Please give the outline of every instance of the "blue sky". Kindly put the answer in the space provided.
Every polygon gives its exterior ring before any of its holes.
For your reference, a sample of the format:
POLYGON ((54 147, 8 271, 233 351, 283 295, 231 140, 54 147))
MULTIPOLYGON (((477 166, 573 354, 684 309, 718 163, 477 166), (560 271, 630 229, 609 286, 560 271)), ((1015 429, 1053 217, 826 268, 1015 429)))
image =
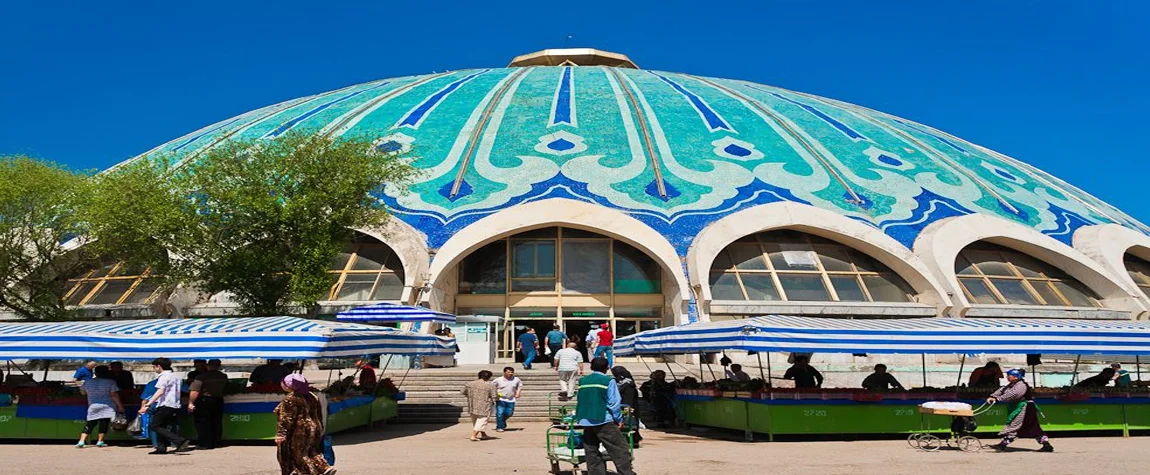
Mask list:
POLYGON ((1146 222, 1150 222, 1145 141, 1150 105, 1150 2, 1140 1, 802 1, 716 2, 712 1, 438 2, 253 2, 208 0, 195 2, 27 2, 3 2, 0 16, 0 154, 22 153, 55 160, 80 168, 104 168, 199 127, 268 104, 378 78, 473 67, 503 66, 514 55, 563 45, 567 34, 575 35, 570 44, 626 53, 644 68, 750 80, 849 101, 928 124, 1028 162, 1068 180, 1146 222))

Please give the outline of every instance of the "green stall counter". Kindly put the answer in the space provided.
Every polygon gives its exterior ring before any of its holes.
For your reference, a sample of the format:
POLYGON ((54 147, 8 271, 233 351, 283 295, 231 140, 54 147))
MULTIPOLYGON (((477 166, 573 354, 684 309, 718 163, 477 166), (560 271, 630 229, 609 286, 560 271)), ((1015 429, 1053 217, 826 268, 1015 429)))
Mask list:
POLYGON ((0 407, 0 438, 13 438, 22 437, 26 432, 26 427, 27 423, 26 419, 22 418, 16 416, 16 406, 8 406, 6 407, 0 407))
MULTIPOLYGON (((918 404, 926 401, 892 399, 873 402, 856 402, 848 400, 778 400, 747 398, 730 398, 689 395, 677 397, 683 419, 687 424, 744 431, 772 436, 779 435, 879 434, 904 434, 923 431, 948 432, 954 417, 920 414, 918 404)), ((1041 399, 1036 401, 1043 415, 1040 422, 1046 431, 1127 431, 1131 429, 1150 429, 1150 398, 1113 398, 1066 402, 1053 399, 1041 399)), ((1006 424, 1007 406, 1001 405, 990 408, 975 419, 980 424, 977 432, 983 434, 998 433, 1006 424)), ((976 408, 982 401, 966 401, 976 408)))

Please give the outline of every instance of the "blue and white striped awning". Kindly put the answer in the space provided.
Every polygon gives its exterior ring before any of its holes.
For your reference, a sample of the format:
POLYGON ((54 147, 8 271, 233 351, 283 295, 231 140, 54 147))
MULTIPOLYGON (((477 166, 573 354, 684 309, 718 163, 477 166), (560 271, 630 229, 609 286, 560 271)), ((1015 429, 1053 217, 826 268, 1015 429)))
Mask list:
POLYGON ((213 358, 228 359, 272 358, 287 359, 309 359, 381 354, 410 355, 454 354, 454 339, 408 332, 386 327, 288 317, 254 317, 247 318, 168 319, 123 321, 19 323, 0 323, 0 359, 82 359, 105 360, 148 360, 158 357, 177 359, 213 358))
POLYGON ((1020 354, 1150 355, 1150 321, 939 318, 891 319, 844 319, 778 316, 766 316, 707 323, 694 323, 647 331, 616 339, 616 355, 649 354, 691 354, 717 352, 724 350, 893 354, 898 353, 964 354, 977 353, 1020 354))
POLYGON ((456 316, 451 314, 431 310, 426 308, 409 306, 384 302, 361 307, 337 313, 337 319, 341 321, 370 322, 422 322, 427 321, 437 323, 456 323, 456 316))

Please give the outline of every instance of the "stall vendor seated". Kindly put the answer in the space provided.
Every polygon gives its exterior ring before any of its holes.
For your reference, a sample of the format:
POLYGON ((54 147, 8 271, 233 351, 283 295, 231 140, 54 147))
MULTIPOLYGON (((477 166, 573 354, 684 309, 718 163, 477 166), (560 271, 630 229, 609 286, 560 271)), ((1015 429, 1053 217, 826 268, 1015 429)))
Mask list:
POLYGON ((874 372, 863 380, 862 387, 869 391, 886 391, 891 389, 906 390, 891 374, 887 372, 887 367, 883 364, 877 364, 874 368, 874 372))
POLYGON ((1075 388, 1099 388, 1107 386, 1114 378, 1116 371, 1114 368, 1110 367, 1103 370, 1097 375, 1084 379, 1073 386, 1075 388))
POLYGON ((1114 378, 1115 386, 1118 387, 1130 387, 1132 382, 1128 371, 1121 369, 1121 363, 1114 363, 1110 366, 1115 370, 1114 378))
POLYGON ((977 368, 971 373, 968 383, 968 387, 999 387, 1003 374, 1001 368, 997 362, 992 361, 985 364, 983 367, 977 368))
POLYGON ((731 364, 729 370, 727 370, 728 374, 728 379, 739 382, 745 382, 751 380, 751 376, 745 372, 740 364, 731 364))
POLYGON ((377 377, 376 372, 367 359, 359 359, 355 365, 359 371, 359 386, 366 391, 373 391, 377 383, 377 377))
POLYGON ((794 380, 796 388, 807 389, 820 388, 823 383, 823 375, 817 370, 809 365, 809 356, 796 356, 794 365, 786 370, 783 379, 788 380, 794 380))
POLYGON ((285 377, 290 374, 290 370, 282 365, 283 359, 269 359, 266 364, 258 366, 251 373, 249 380, 252 384, 262 385, 271 384, 280 384, 285 377))

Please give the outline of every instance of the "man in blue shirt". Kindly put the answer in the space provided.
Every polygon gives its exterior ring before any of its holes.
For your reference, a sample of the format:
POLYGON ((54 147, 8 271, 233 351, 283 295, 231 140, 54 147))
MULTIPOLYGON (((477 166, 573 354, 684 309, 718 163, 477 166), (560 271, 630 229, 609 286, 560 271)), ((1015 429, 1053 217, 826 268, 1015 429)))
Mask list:
POLYGON ((557 364, 555 357, 556 353, 565 347, 567 338, 565 334, 560 329, 560 324, 554 324, 552 330, 545 335, 545 339, 547 346, 550 351, 551 363, 552 368, 555 368, 557 364))
POLYGON ((93 370, 97 366, 95 361, 87 361, 85 365, 79 368, 75 371, 73 376, 74 382, 80 385, 94 377, 93 370))
POLYGON ((620 430, 623 419, 621 412, 622 402, 617 383, 614 378, 606 374, 609 368, 608 360, 599 356, 591 361, 592 373, 580 379, 575 419, 577 425, 583 429, 583 440, 588 475, 607 475, 606 461, 600 451, 600 445, 605 447, 612 460, 619 475, 634 475, 632 468, 632 459, 628 444, 620 430))
POLYGON ((530 370, 539 347, 539 343, 534 328, 528 327, 527 331, 518 337, 517 350, 523 354, 525 358, 523 364, 524 370, 530 370))

